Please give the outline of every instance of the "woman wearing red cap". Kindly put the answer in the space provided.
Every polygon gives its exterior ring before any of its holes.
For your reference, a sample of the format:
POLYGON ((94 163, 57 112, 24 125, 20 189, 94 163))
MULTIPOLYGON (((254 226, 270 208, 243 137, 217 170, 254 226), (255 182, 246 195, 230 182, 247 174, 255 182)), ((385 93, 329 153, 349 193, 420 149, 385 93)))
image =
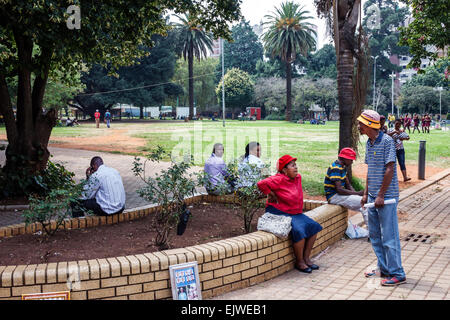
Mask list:
POLYGON ((292 239, 294 251, 296 258, 295 268, 302 272, 309 273, 320 268, 310 260, 310 255, 318 232, 322 230, 321 225, 302 213, 303 207, 303 195, 301 181, 301 176, 298 172, 296 164, 296 159, 289 155, 285 155, 278 160, 278 173, 272 176, 258 182, 257 185, 261 192, 269 196, 266 205, 266 212, 282 215, 290 216, 292 219, 292 239))

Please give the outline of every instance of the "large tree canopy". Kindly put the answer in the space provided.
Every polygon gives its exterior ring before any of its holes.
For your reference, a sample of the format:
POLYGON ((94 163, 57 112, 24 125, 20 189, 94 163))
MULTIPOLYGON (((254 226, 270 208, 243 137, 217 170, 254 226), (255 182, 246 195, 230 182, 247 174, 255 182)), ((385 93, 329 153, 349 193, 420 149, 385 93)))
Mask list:
POLYGON ((14 172, 26 169, 32 173, 45 169, 49 154, 47 147, 52 128, 56 122, 56 109, 43 110, 43 98, 49 75, 56 69, 66 75, 65 79, 70 80, 81 68, 83 63, 88 64, 97 63, 114 68, 131 64, 145 54, 143 47, 152 45, 151 37, 155 34, 165 34, 169 26, 163 17, 169 10, 179 13, 187 12, 197 17, 198 22, 216 35, 230 39, 229 22, 240 20, 240 0, 159 0, 155 1, 141 0, 130 1, 120 0, 102 2, 91 0, 68 1, 50 0, 35 1, 23 0, 3 0, 0 6, 0 112, 4 118, 9 143, 6 152, 6 165, 3 172, 14 172), (8 90, 8 78, 18 77, 16 117, 8 90), (74 13, 67 10, 72 4, 81 9, 80 24, 73 29, 69 29, 70 22, 78 19, 74 13))
POLYGON ((76 96, 75 100, 85 114, 90 114, 92 118, 97 108, 104 114, 104 110, 117 103, 133 104, 141 109, 141 119, 143 116, 143 109, 144 107, 161 105, 168 96, 174 96, 182 94, 183 90, 181 86, 170 82, 171 77, 175 74, 176 58, 177 54, 176 50, 177 36, 176 32, 170 31, 167 36, 155 35, 152 38, 155 47, 144 49, 150 54, 136 61, 136 65, 120 67, 117 72, 118 77, 108 74, 108 70, 100 65, 95 65, 87 72, 83 72, 81 80, 86 86, 86 91, 76 96))
MULTIPOLYGON (((263 45, 258 41, 258 37, 253 30, 248 21, 242 20, 240 23, 232 27, 232 34, 233 42, 224 42, 224 66, 225 72, 232 68, 238 68, 252 75, 256 73, 256 63, 263 60, 263 45)), ((218 65, 218 80, 221 76, 221 65, 218 65)))
POLYGON ((439 55, 439 50, 443 50, 447 56, 450 43, 450 32, 449 28, 450 22, 450 2, 447 0, 401 0, 408 4, 412 11, 412 18, 409 24, 405 28, 400 28, 401 32, 400 45, 409 45, 412 58, 409 64, 410 67, 420 68, 422 58, 436 59, 439 55))

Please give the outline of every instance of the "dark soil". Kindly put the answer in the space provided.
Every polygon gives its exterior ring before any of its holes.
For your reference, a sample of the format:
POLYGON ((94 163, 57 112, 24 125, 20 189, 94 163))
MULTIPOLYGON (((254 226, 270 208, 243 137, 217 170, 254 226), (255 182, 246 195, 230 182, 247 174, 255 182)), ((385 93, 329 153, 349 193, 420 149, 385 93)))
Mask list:
MULTIPOLYGON (((148 216, 137 220, 115 224, 83 229, 63 230, 59 231, 53 236, 46 240, 43 235, 22 235, 0 239, 0 265, 21 265, 68 261, 84 260, 114 257, 146 253, 158 251, 154 244, 155 233, 152 226, 153 216, 148 216)), ((190 210, 192 214, 189 220, 186 230, 182 236, 176 236, 176 230, 172 231, 173 236, 170 242, 170 249, 190 246, 228 238, 244 234, 244 224, 242 219, 236 215, 236 211, 228 204, 216 204, 202 203, 194 205, 190 210)), ((264 213, 264 209, 260 209, 253 219, 253 230, 255 230, 258 217, 264 213)))
POLYGON ((29 201, 28 202, 28 197, 24 196, 20 197, 11 197, 0 199, 0 206, 3 205, 28 205, 29 201))

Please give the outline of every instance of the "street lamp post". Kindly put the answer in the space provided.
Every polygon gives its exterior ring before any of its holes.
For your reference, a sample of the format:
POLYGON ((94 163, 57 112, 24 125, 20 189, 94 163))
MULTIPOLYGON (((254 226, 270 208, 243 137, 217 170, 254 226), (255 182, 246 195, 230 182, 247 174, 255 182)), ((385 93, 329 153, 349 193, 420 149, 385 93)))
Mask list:
POLYGON ((371 56, 374 60, 374 76, 373 93, 373 109, 377 112, 375 104, 376 98, 376 60, 379 56, 378 55, 374 57, 372 56, 371 56))
POLYGON ((223 127, 225 127, 225 99, 224 80, 224 47, 223 38, 221 38, 220 40, 221 45, 222 63, 222 100, 223 118, 223 127))
POLYGON ((394 80, 396 76, 394 72, 393 71, 391 75, 388 76, 392 79, 392 88, 391 92, 392 90, 391 99, 391 107, 392 109, 391 114, 394 114, 394 80))

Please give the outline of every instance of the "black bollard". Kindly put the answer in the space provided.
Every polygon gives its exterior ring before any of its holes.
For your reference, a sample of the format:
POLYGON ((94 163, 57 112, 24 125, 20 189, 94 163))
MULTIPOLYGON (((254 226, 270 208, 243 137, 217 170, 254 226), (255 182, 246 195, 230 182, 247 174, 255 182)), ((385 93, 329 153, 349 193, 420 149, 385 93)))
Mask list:
POLYGON ((419 155, 418 174, 418 179, 423 180, 425 180, 425 164, 426 146, 426 141, 420 141, 419 151, 419 155))

